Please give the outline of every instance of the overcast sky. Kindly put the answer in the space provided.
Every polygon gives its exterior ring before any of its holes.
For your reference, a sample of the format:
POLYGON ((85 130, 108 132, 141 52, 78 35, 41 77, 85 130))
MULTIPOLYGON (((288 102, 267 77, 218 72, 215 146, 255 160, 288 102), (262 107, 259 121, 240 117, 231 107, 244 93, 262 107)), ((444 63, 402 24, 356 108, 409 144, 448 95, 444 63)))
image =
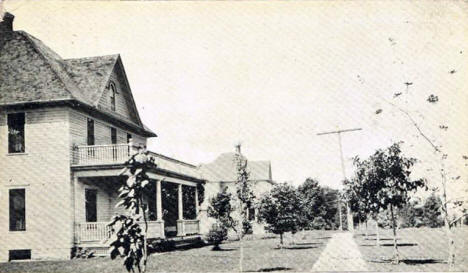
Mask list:
POLYGON ((409 120, 382 99, 388 100, 408 109, 430 138, 441 142, 449 155, 448 163, 452 175, 462 175, 463 181, 468 179, 468 168, 461 155, 468 155, 467 111, 468 105, 467 79, 468 65, 468 5, 462 1, 416 2, 205 2, 19 2, 10 0, 5 7, 16 16, 14 28, 26 31, 43 41, 65 59, 120 53, 142 120, 160 136, 150 142, 149 149, 196 164, 210 162, 221 153, 233 151, 235 143, 241 141, 244 153, 250 160, 271 160, 274 180, 300 184, 308 177, 315 177, 323 184, 337 188, 342 178, 337 135, 317 136, 318 132, 359 127, 362 131, 343 134, 342 139, 347 174, 352 175, 351 158, 356 155, 365 156, 398 140, 403 140, 406 154, 422 159, 416 171, 434 183, 439 181, 437 159, 428 144, 421 138, 409 120), (430 94, 438 95, 440 101, 434 105, 425 101, 430 94), (447 125, 450 129, 440 132, 439 124, 447 125), (393 98, 400 91, 402 96, 393 98))

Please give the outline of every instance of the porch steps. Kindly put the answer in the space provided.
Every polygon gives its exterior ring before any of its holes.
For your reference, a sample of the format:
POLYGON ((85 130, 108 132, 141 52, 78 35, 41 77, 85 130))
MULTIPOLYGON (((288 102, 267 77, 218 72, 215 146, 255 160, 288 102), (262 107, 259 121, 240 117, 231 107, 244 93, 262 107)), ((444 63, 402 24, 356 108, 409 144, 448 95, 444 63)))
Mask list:
POLYGON ((94 253, 94 256, 101 257, 107 256, 109 255, 108 250, 109 250, 109 246, 104 244, 100 242, 88 242, 90 243, 86 243, 77 245, 77 247, 79 247, 87 250, 94 253))

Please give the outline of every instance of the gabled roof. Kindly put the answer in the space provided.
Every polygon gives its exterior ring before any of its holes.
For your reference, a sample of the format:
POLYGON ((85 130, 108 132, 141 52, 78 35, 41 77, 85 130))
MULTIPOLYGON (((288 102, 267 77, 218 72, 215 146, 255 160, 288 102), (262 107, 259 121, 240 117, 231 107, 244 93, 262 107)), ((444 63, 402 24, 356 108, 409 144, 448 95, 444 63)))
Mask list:
POLYGON ((80 89, 84 90, 87 95, 87 99, 94 107, 99 100, 110 76, 119 57, 118 54, 112 55, 91 57, 71 59, 66 59, 62 61, 66 64, 66 70, 71 77, 77 84, 80 89))
MULTIPOLYGON (((228 182, 237 180, 236 159, 236 153, 224 153, 219 156, 213 162, 206 164, 202 164, 199 168, 203 178, 209 181, 221 181, 228 182)), ((270 161, 253 161, 247 160, 247 170, 249 173, 249 181, 268 181, 272 182, 271 165, 270 161)))
POLYGON ((119 65, 123 73, 124 81, 129 88, 121 60, 119 55, 113 55, 65 60, 39 40, 24 31, 7 31, 0 34, 0 106, 36 103, 48 103, 56 101, 73 101, 90 110, 112 117, 119 122, 123 122, 144 132, 146 136, 157 136, 152 131, 142 124, 132 96, 130 95, 133 108, 136 112, 137 122, 124 121, 116 114, 97 108, 99 100, 115 66, 119 65))

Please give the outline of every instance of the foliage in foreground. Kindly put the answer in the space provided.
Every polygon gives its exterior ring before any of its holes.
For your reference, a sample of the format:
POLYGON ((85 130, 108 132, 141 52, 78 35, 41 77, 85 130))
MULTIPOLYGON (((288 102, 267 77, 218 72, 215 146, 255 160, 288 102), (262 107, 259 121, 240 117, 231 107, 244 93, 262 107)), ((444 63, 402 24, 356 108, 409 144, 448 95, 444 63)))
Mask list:
POLYGON ((395 210, 400 209, 409 202, 410 197, 410 193, 414 193, 417 189, 426 187, 426 181, 423 179, 412 180, 410 176, 412 167, 416 163, 416 159, 403 156, 401 152, 400 143, 396 143, 384 150, 378 150, 366 160, 362 160, 357 157, 353 160, 356 168, 355 176, 351 183, 346 184, 346 192, 351 193, 357 197, 362 204, 357 207, 362 207, 367 211, 374 213, 378 213, 384 210, 389 210, 392 225, 394 241, 394 261, 399 264, 399 254, 397 245, 396 228, 396 219, 395 210))
POLYGON ((154 158, 148 158, 141 148, 138 153, 132 156, 125 164, 125 167, 120 174, 128 178, 119 189, 119 198, 122 200, 117 203, 116 207, 122 207, 130 213, 130 215, 118 215, 114 216, 108 225, 111 227, 112 234, 109 252, 112 260, 119 256, 124 257, 124 265, 127 270, 134 273, 136 267, 139 272, 145 272, 147 260, 147 239, 146 235, 148 228, 147 218, 146 214, 148 206, 143 200, 143 193, 146 187, 149 183, 149 179, 146 172, 149 168, 155 168, 154 158), (144 224, 144 231, 138 222, 143 220, 144 224))

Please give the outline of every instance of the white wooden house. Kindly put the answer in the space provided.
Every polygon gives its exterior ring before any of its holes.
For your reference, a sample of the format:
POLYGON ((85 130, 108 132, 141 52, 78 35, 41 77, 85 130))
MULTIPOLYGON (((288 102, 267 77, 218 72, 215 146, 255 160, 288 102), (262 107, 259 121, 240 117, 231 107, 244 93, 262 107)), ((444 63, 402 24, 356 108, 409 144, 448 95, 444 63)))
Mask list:
MULTIPOLYGON (((202 235, 208 233, 210 228, 216 221, 207 214, 208 210, 209 200, 225 189, 235 198, 236 194, 237 168, 236 154, 241 152, 238 145, 236 153, 224 153, 219 155, 214 161, 205 164, 201 164, 199 168, 201 174, 206 181, 205 188, 205 202, 201 205, 199 217, 203 224, 200 226, 202 235)), ((263 194, 271 190, 276 183, 273 181, 271 165, 271 161, 256 161, 248 160, 247 169, 249 176, 248 184, 251 183, 251 189, 257 202, 263 194)), ((258 210, 255 205, 248 211, 248 217, 252 224, 252 231, 253 235, 258 235, 262 236, 266 233, 265 229, 265 225, 258 221, 258 210)), ((232 213, 233 219, 240 220, 240 216, 236 210, 232 213)), ((230 237, 237 237, 231 233, 230 237)))
MULTIPOLYGON (((16 259, 70 259, 72 249, 77 246, 92 247, 105 247, 102 242, 110 235, 106 225, 114 213, 118 212, 114 207, 117 201, 117 190, 123 178, 117 176, 124 162, 133 151, 135 146, 145 146, 147 138, 156 136, 140 119, 120 56, 114 55, 75 59, 63 59, 40 41, 26 32, 13 30, 13 15, 7 13, 0 25, 0 262, 16 259)), ((150 223, 149 238, 159 238, 174 235, 180 238, 199 234, 197 186, 204 182, 196 166, 149 151, 159 166, 148 174, 152 179, 152 190, 146 195, 154 218, 150 223), (184 219, 183 196, 182 188, 195 188, 195 213, 193 219, 184 219), (177 187, 177 202, 165 204, 161 197, 161 190, 170 185, 177 187), (163 213, 166 209, 175 213, 178 221, 165 221, 163 213)))

